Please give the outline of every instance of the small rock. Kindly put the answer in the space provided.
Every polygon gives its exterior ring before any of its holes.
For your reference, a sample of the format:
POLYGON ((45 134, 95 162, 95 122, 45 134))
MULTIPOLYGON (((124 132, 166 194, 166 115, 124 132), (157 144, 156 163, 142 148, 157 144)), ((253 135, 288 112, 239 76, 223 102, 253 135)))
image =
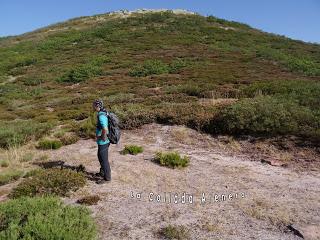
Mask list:
POLYGON ((53 108, 49 107, 47 107, 46 110, 50 112, 53 112, 55 110, 53 108))

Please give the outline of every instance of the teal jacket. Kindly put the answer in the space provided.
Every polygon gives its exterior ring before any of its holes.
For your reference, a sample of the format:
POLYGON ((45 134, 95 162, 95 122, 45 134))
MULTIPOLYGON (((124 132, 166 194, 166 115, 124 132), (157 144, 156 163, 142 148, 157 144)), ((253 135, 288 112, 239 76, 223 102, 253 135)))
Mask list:
MULTIPOLYGON (((96 129, 96 137, 101 136, 102 132, 102 128, 106 128, 108 132, 108 118, 105 112, 99 111, 101 112, 98 112, 97 122, 96 129)), ((108 138, 106 138, 106 141, 101 140, 103 139, 98 139, 97 142, 98 145, 102 145, 106 144, 110 142, 108 138)))

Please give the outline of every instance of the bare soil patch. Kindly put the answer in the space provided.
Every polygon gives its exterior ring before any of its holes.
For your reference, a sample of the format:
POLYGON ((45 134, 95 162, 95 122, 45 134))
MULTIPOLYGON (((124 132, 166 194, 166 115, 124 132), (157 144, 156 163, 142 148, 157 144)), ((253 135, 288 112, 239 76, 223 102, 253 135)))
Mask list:
MULTIPOLYGON (((222 137, 213 137, 182 126, 167 126, 156 124, 148 124, 139 129, 123 131, 121 141, 118 145, 111 145, 109 151, 112 173, 112 181, 101 185, 89 180, 86 186, 63 200, 69 204, 76 204, 79 199, 94 195, 99 196, 100 200, 89 206, 100 230, 100 239, 160 239, 159 231, 169 226, 182 226, 187 229, 191 239, 302 239, 287 227, 291 225, 298 229, 306 239, 319 239, 318 230, 320 226, 320 171, 316 164, 310 169, 304 166, 303 171, 297 171, 295 161, 289 161, 289 167, 280 167, 261 163, 259 159, 254 162, 254 153, 262 152, 261 148, 253 149, 253 143, 231 139, 227 140, 222 137), (182 169, 173 169, 160 166, 152 161, 156 151, 175 151, 190 158, 190 165, 182 169), (144 147, 144 152, 137 155, 121 155, 120 151, 129 143, 144 147), (204 203, 203 192, 206 199, 204 203)), ((77 167, 82 164, 87 172, 94 173, 99 171, 96 143, 92 140, 81 140, 74 144, 66 146, 54 151, 47 150, 42 151, 49 155, 49 161, 62 161, 65 165, 77 167)), ((275 148, 273 153, 278 155, 280 150, 275 148)), ((6 192, 2 186, 0 190, 6 192)))

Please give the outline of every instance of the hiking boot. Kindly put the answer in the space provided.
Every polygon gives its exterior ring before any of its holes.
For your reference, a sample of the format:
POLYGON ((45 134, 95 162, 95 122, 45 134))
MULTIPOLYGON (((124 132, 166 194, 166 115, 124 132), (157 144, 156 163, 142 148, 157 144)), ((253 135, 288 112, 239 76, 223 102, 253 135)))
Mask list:
POLYGON ((100 168, 100 172, 95 174, 95 176, 102 177, 103 178, 104 177, 104 173, 102 168, 100 168))

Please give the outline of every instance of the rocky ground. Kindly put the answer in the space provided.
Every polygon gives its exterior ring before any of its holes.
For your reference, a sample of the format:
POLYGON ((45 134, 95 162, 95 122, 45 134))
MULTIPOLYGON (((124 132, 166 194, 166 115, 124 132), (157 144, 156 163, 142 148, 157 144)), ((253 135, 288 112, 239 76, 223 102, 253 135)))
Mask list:
MULTIPOLYGON (((162 239, 159 230, 169 224, 174 226, 181 225, 187 228, 192 239, 282 239, 301 239, 300 233, 306 239, 320 239, 320 172, 317 164, 312 164, 311 168, 297 165, 296 153, 280 151, 261 143, 255 143, 257 154, 253 153, 253 143, 221 137, 217 138, 180 126, 167 126, 156 124, 148 124, 139 129, 122 131, 121 142, 117 145, 111 145, 109 152, 112 171, 112 181, 101 185, 90 179, 87 185, 63 200, 69 204, 76 204, 78 199, 91 195, 97 195, 102 199, 95 205, 89 206, 99 227, 100 239, 162 239), (175 151, 190 157, 190 166, 184 169, 171 169, 157 165, 152 160, 156 151, 175 151), (135 156, 119 154, 125 144, 133 144, 143 146, 144 152, 135 156), (270 160, 275 160, 276 164, 271 164, 270 160), (249 155, 250 145, 252 149, 249 155)), ((89 140, 80 140, 75 144, 53 151, 45 151, 49 156, 49 161, 63 161, 66 166, 85 166, 87 172, 94 173, 99 170, 96 142, 89 140)), ((309 156, 317 156, 314 152, 309 156)))

